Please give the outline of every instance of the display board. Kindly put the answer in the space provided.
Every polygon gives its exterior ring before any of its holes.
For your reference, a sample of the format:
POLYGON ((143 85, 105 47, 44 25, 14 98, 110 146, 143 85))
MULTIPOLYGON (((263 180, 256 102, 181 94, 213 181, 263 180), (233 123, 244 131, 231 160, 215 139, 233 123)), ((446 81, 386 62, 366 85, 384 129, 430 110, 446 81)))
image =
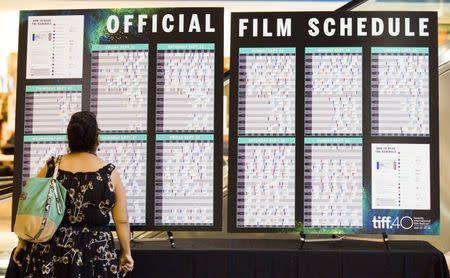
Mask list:
POLYGON ((82 110, 95 112, 101 130, 98 156, 107 162, 115 164, 126 190, 130 225, 135 230, 221 230, 222 173, 223 8, 134 8, 129 9, 72 10, 56 11, 25 11, 20 13, 20 25, 15 154, 15 168, 14 215, 22 184, 30 177, 36 175, 49 157, 67 153, 66 128, 71 115, 82 110))
POLYGON ((258 232, 301 231, 308 233, 348 234, 357 233, 420 234, 439 234, 439 184, 437 14, 430 12, 346 12, 232 13, 231 28, 231 54, 228 230, 232 232, 258 232))

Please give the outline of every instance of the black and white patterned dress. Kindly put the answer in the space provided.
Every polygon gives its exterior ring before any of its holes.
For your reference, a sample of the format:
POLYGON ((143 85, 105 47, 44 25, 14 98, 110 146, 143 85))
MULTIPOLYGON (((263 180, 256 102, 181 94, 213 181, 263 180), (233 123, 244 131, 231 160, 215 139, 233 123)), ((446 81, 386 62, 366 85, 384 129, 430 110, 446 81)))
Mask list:
MULTIPOLYGON (((118 261, 112 235, 107 225, 110 221, 110 213, 115 201, 111 178, 111 174, 115 167, 113 164, 108 164, 94 172, 79 172, 75 173, 60 170, 57 178, 67 190, 65 215, 61 224, 52 239, 45 243, 29 243, 25 252, 23 270, 26 277, 78 277, 83 278, 96 277, 118 277, 118 261)), ((54 171, 54 157, 47 162, 48 169, 47 177, 52 176, 54 171)))

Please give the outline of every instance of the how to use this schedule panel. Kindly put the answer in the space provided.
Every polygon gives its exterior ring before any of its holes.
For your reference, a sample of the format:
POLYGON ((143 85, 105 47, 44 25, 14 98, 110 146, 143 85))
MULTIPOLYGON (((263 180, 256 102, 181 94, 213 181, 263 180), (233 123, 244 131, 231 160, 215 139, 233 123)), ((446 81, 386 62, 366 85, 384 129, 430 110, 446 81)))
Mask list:
MULTIPOLYGON (((168 9, 140 8, 132 9, 66 10, 62 11, 21 11, 19 48, 16 140, 15 151, 15 184, 21 185, 38 173, 50 157, 68 153, 67 126, 73 114, 80 111, 89 111, 95 114, 98 122, 99 144, 95 154, 107 163, 112 163, 119 174, 126 194, 128 217, 132 230, 217 230, 221 228, 222 157, 223 29, 223 8, 172 8, 168 9), (129 13, 146 20, 126 23, 121 19, 129 13), (164 18, 174 18, 173 28, 166 29, 164 18)), ((21 189, 18 185, 14 192, 14 210, 16 209, 21 189)))
POLYGON ((411 13, 411 22, 428 21, 428 33, 419 35, 420 29, 411 29, 408 34, 397 34, 385 29, 386 35, 381 38, 375 33, 383 31, 372 25, 373 34, 357 24, 363 18, 369 22, 381 21, 385 28, 391 17, 398 17, 403 21, 407 15, 393 12, 384 14, 356 13, 296 13, 258 14, 232 13, 230 105, 229 212, 228 230, 232 232, 260 232, 293 231, 309 233, 342 234, 365 233, 410 234, 439 234, 439 194, 436 47, 432 40, 436 37, 435 15, 428 13, 411 13), (336 23, 330 30, 328 22, 336 23))

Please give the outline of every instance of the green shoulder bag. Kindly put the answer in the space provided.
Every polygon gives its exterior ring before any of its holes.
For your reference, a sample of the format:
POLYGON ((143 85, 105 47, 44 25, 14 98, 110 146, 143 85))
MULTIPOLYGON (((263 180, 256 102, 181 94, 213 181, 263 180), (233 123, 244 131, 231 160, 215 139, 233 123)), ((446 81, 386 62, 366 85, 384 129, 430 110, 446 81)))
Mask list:
POLYGON ((66 193, 67 191, 57 179, 61 156, 57 156, 54 172, 52 177, 48 178, 33 177, 28 179, 22 190, 19 200, 17 212, 15 220, 14 231, 18 237, 24 240, 32 242, 45 242, 50 240, 56 231, 62 220, 64 215, 65 209, 66 193))

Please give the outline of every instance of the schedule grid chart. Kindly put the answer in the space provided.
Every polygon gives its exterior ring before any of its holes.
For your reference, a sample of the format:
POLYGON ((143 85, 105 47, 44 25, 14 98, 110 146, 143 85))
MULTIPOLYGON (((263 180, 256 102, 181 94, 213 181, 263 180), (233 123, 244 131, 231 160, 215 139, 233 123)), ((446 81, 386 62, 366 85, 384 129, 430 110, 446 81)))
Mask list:
POLYGON ((181 44, 157 44, 157 74, 156 97, 156 132, 187 132, 212 133, 214 129, 214 74, 215 52, 213 43, 191 43, 181 44))
POLYGON ((148 65, 149 61, 148 52, 148 44, 107 44, 103 45, 91 45, 91 85, 90 110, 96 114, 100 129, 104 132, 124 133, 135 132, 147 132, 147 110, 148 88, 148 65))
POLYGON ((344 138, 340 137, 336 138, 317 138, 305 137, 304 152, 304 221, 305 227, 316 227, 331 228, 335 227, 358 228, 362 228, 363 224, 363 205, 362 194, 363 190, 362 181, 363 172, 362 167, 362 138, 344 138))
POLYGON ((24 134, 65 134, 68 123, 72 114, 81 110, 82 102, 82 85, 33 85, 31 86, 26 86, 25 93, 24 134))
POLYGON ((215 73, 215 43, 157 43, 156 104, 155 170, 154 205, 154 225, 158 227, 208 227, 212 228, 215 224, 214 219, 214 131, 215 73))
POLYGON ((425 47, 371 47, 371 128, 373 136, 430 136, 429 96, 429 49, 425 47))
POLYGON ((277 138, 252 138, 246 137, 239 139, 237 160, 238 158, 237 185, 237 228, 295 228, 295 138, 291 137, 277 138))
POLYGON ((237 132, 237 153, 236 216, 236 227, 243 229, 274 229, 295 228, 296 223, 295 214, 295 159, 295 143, 296 57, 296 47, 241 47, 239 51, 238 74, 237 132))
POLYGON ((40 170, 46 163, 49 158, 53 156, 54 157, 67 153, 67 135, 56 134, 58 135, 25 135, 23 139, 23 147, 22 178, 22 182, 26 181, 29 178, 37 175, 40 170))
POLYGON ((239 48, 238 114, 238 136, 254 136, 273 135, 290 136, 295 135, 295 79, 296 53, 295 48, 239 48))
POLYGON ((213 226, 214 222, 214 138, 212 134, 158 134, 156 138, 155 178, 155 224, 167 226, 213 226))
POLYGON ((146 225, 146 199, 147 193, 146 189, 147 167, 147 134, 100 134, 100 145, 97 154, 100 158, 109 163, 113 163, 121 178, 127 199, 127 206, 129 221, 131 225, 135 226, 146 225))
POLYGON ((351 136, 362 135, 362 47, 305 47, 305 135, 310 136, 318 136, 337 135, 342 136, 349 135, 351 136))

